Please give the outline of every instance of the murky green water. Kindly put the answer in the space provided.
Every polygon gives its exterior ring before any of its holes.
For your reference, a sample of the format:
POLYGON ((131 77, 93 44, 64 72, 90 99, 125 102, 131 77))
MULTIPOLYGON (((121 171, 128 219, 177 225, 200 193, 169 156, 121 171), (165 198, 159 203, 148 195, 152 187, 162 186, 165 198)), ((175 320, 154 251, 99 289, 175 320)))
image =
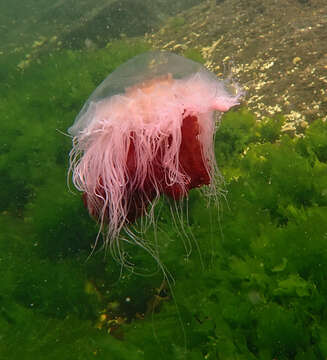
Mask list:
MULTIPOLYGON (((318 46, 315 39, 322 37, 326 22, 326 9, 320 1, 288 1, 284 8, 279 1, 178 1, 71 1, 67 2, 29 1, 19 2, 3 0, 0 6, 0 112, 0 359, 297 359, 324 359, 327 355, 326 301, 327 239, 327 140, 325 80, 326 55, 324 45, 318 46), (66 183, 72 139, 66 134, 85 101, 100 82, 121 63, 154 47, 171 50, 201 62, 220 76, 232 75, 247 91, 242 106, 224 115, 214 140, 217 162, 224 180, 219 183, 219 206, 209 203, 200 190, 191 190, 188 200, 171 212, 172 201, 163 197, 155 208, 157 228, 150 227, 138 235, 159 258, 154 258, 123 231, 121 245, 124 267, 102 246, 101 236, 95 246, 98 227, 85 208, 80 193, 66 183), (295 42, 280 50, 272 66, 270 56, 249 60, 246 46, 232 54, 230 46, 238 46, 239 40, 234 36, 235 43, 219 40, 228 36, 220 22, 214 21, 225 8, 223 19, 237 20, 239 24, 252 23, 253 32, 246 41, 270 35, 270 29, 263 26, 275 13, 278 2, 287 14, 289 23, 289 39, 306 39, 313 62, 293 51, 295 42), (223 71, 223 61, 228 56, 236 59, 230 70, 223 71), (289 8, 306 15, 305 20, 289 16, 289 8), (278 71, 289 76, 281 76, 278 85, 282 100, 275 96, 278 71), (277 105, 282 109, 264 117, 277 105), (310 18, 318 19, 314 25, 309 22, 310 18)), ((277 32, 282 37, 282 22, 275 17, 277 32)), ((140 218, 133 226, 134 233, 143 228, 140 218)), ((228 33, 237 29, 235 23, 228 33)))

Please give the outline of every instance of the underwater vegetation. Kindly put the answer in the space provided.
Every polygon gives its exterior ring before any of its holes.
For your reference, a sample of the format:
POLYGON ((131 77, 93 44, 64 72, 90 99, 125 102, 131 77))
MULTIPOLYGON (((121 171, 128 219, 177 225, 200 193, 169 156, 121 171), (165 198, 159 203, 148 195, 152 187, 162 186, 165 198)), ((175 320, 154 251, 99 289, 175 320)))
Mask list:
POLYGON ((88 95, 107 74, 129 58, 149 49, 143 42, 113 42, 105 49, 87 53, 68 51, 43 58, 41 64, 33 64, 23 72, 11 73, 5 84, 0 85, 0 106, 2 117, 0 128, 0 274, 0 353, 3 358, 14 359, 212 359, 314 360, 326 359, 327 353, 327 124, 318 119, 308 126, 303 136, 290 136, 281 132, 283 118, 257 120, 246 108, 225 114, 216 136, 215 147, 218 165, 223 176, 219 209, 209 206, 196 190, 191 190, 188 205, 188 221, 184 220, 185 235, 175 227, 165 198, 158 203, 158 228, 156 232, 150 229, 145 234, 146 241, 157 243, 161 260, 175 281, 167 283, 153 258, 141 249, 130 245, 125 254, 135 265, 134 270, 123 268, 98 248, 89 256, 98 230, 84 208, 79 195, 68 190, 66 177, 71 139, 63 134, 72 122, 88 95))

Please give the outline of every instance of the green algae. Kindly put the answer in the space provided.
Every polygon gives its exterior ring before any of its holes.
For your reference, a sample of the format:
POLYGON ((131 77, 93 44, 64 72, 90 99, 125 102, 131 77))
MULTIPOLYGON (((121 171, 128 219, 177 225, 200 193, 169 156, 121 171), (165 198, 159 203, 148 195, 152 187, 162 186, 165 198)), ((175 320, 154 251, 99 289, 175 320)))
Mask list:
POLYGON ((71 139, 63 134, 71 123, 89 94, 106 75, 125 60, 147 49, 147 45, 139 42, 113 42, 105 49, 87 53, 68 51, 44 57, 21 73, 9 74, 7 82, 1 89, 0 109, 3 116, 0 134, 0 207, 0 268, 2 276, 0 287, 0 353, 9 359, 154 359, 324 359, 327 355, 326 306, 327 286, 327 124, 318 119, 307 128, 305 136, 291 137, 281 132, 283 118, 257 120, 244 108, 225 115, 216 135, 216 151, 219 168, 224 177, 219 209, 208 206, 197 190, 190 193, 188 223, 184 218, 185 234, 173 226, 167 201, 163 199, 157 206, 159 225, 156 234, 150 229, 145 235, 147 242, 157 242, 161 261, 174 279, 174 283, 166 283, 156 261, 139 247, 130 245, 126 250, 135 268, 123 268, 97 247, 89 258, 98 229, 84 209, 79 193, 69 191, 66 177, 71 139))

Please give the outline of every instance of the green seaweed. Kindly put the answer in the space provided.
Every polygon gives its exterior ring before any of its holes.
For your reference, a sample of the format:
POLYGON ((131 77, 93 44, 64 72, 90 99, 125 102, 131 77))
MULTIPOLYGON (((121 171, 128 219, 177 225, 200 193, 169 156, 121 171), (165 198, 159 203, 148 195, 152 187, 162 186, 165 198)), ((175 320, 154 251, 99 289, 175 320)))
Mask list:
POLYGON ((99 245, 94 247, 98 229, 83 207, 80 195, 67 187, 68 155, 72 140, 64 135, 88 95, 106 75, 122 62, 148 48, 143 42, 120 41, 109 44, 107 48, 90 52, 67 51, 46 56, 22 72, 9 74, 0 102, 3 119, 0 131, 0 192, 1 202, 0 225, 0 269, 2 276, 0 286, 0 353, 4 358, 17 359, 183 359, 324 359, 327 355, 326 305, 327 293, 327 124, 318 119, 309 125, 304 135, 291 137, 281 132, 283 118, 258 120, 244 108, 224 114, 215 142, 217 161, 225 180, 220 185, 221 196, 218 209, 208 204, 199 191, 191 191, 188 202, 182 205, 185 214, 188 205, 188 218, 179 219, 175 227, 169 208, 169 200, 162 199, 157 205, 158 229, 149 229, 143 240, 157 246, 160 262, 166 270, 167 279, 155 259, 139 246, 128 245, 124 247, 124 258, 135 266, 122 267, 99 245))

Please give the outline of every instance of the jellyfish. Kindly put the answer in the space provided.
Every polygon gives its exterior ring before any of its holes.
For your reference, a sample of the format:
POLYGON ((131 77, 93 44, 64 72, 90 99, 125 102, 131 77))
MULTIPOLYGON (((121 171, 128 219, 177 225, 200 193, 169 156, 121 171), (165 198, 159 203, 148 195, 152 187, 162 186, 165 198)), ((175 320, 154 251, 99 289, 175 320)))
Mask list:
POLYGON ((95 89, 68 130, 73 139, 73 147, 70 153, 70 171, 74 186, 83 193, 83 201, 91 216, 99 222, 101 230, 105 229, 105 243, 111 245, 119 236, 122 230, 134 223, 138 218, 147 217, 153 220, 154 205, 163 194, 176 202, 188 196, 189 191, 194 188, 207 187, 211 193, 216 191, 217 168, 214 151, 214 137, 217 119, 215 113, 219 115, 240 103, 242 91, 237 84, 224 80, 220 80, 202 65, 173 53, 162 51, 152 51, 137 56, 118 67, 95 89))

